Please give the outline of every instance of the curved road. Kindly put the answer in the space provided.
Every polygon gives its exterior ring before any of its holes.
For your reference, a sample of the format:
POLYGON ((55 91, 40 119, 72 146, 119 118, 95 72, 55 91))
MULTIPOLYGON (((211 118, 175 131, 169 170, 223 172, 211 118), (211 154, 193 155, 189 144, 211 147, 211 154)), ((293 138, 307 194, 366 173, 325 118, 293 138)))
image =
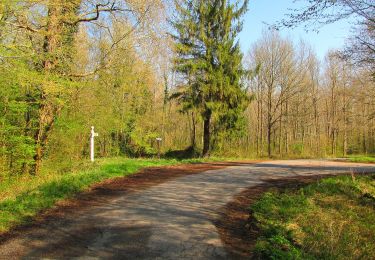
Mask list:
POLYGON ((219 217, 220 210, 236 195, 248 188, 272 180, 298 176, 319 175, 347 173, 351 171, 358 172, 375 172, 375 167, 367 164, 357 164, 310 160, 296 160, 292 161, 276 161, 253 164, 242 164, 221 169, 213 170, 177 178, 146 189, 126 194, 119 194, 95 206, 69 213, 67 217, 54 221, 49 221, 39 226, 29 229, 5 240, 0 245, 0 259, 28 259, 33 258, 64 259, 68 258, 85 259, 196 259, 226 259, 230 256, 226 250, 213 222, 219 217))

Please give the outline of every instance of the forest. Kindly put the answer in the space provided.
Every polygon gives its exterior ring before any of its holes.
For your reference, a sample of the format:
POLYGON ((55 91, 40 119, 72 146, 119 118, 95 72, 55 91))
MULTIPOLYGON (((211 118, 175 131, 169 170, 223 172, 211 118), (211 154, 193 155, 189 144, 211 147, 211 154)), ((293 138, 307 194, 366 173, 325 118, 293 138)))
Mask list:
MULTIPOLYGON (((164 156, 212 156, 238 158, 305 158, 344 157, 351 154, 375 154, 374 13, 346 6, 344 1, 334 1, 340 11, 332 17, 317 12, 325 1, 316 1, 317 8, 295 13, 270 28, 266 26, 262 37, 243 53, 238 43, 238 35, 242 28, 242 17, 252 3, 247 1, 87 0, 0 0, 0 177, 24 174, 37 174, 45 169, 67 172, 79 161, 88 160, 91 125, 99 135, 96 139, 96 157, 152 157, 157 155, 156 138, 162 138, 161 148, 164 156), (312 46, 302 40, 297 42, 280 34, 277 29, 320 17, 327 23, 348 16, 348 12, 358 16, 357 32, 348 41, 344 49, 329 51, 323 61, 319 59, 312 46)), ((370 5, 372 1, 348 1, 361 5, 370 5)))

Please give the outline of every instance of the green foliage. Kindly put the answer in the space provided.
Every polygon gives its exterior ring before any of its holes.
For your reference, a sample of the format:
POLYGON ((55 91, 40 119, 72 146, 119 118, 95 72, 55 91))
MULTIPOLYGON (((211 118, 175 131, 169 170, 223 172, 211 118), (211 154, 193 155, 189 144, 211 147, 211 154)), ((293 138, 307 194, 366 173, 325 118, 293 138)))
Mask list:
POLYGON ((257 256, 262 259, 372 259, 375 255, 375 214, 373 210, 375 203, 375 177, 358 177, 354 179, 346 176, 325 179, 297 190, 289 190, 284 192, 276 191, 266 193, 260 200, 251 206, 255 220, 261 233, 256 245, 257 256))
POLYGON ((304 147, 305 146, 301 143, 296 143, 298 144, 293 144, 292 147, 292 151, 294 155, 302 155, 304 147))
POLYGON ((355 156, 352 156, 348 157, 349 161, 353 162, 366 163, 375 163, 375 157, 373 156, 364 156, 359 155, 355 156))
POLYGON ((32 114, 35 107, 31 100, 33 99, 32 94, 34 90, 33 85, 36 81, 34 72, 28 70, 26 66, 21 62, 12 63, 18 69, 10 70, 3 66, 0 66, 0 147, 0 163, 3 175, 8 170, 14 173, 20 172, 24 166, 32 164, 32 160, 34 153, 34 143, 30 135, 33 123, 32 119, 24 116, 32 114))
MULTIPOLYGON (((80 0, 54 2, 50 1, 1 1, 0 8, 0 174, 6 176, 11 172, 18 173, 39 173, 42 158, 46 166, 54 165, 63 172, 73 166, 75 162, 88 154, 88 135, 90 127, 94 124, 99 134, 97 149, 100 156, 108 156, 126 154, 139 156, 155 153, 150 141, 158 132, 156 128, 142 123, 144 114, 149 116, 155 102, 155 95, 152 91, 158 84, 155 78, 154 69, 148 62, 151 58, 142 56, 147 52, 140 51, 139 43, 132 39, 138 35, 128 33, 133 32, 132 21, 139 19, 152 20, 147 11, 147 19, 144 16, 146 1, 129 4, 133 11, 119 11, 121 3, 101 4, 102 8, 110 8, 112 15, 119 15, 113 20, 101 14, 95 26, 80 19, 91 14, 88 10, 82 13, 80 0), (106 28, 104 34, 101 28, 106 28), (142 12, 142 18, 138 17, 142 12)), ((86 7, 95 13, 96 9, 95 4, 89 3, 86 7)), ((156 0, 154 4, 162 4, 156 0)), ((141 22, 146 25, 146 21, 141 22)))
POLYGON ((54 109, 58 110, 65 103, 67 95, 65 89, 73 85, 71 82, 51 74, 47 75, 36 71, 22 60, 6 63, 7 66, 0 67, 0 122, 1 126, 0 131, 0 144, 2 148, 0 151, 0 163, 3 173, 9 172, 18 173, 22 172, 27 173, 34 164, 34 158, 37 145, 35 141, 35 137, 39 127, 40 108, 41 104, 49 106, 51 110, 54 109), (44 101, 40 100, 41 93, 44 93, 45 97, 44 101), (6 67, 12 65, 12 70, 6 67))

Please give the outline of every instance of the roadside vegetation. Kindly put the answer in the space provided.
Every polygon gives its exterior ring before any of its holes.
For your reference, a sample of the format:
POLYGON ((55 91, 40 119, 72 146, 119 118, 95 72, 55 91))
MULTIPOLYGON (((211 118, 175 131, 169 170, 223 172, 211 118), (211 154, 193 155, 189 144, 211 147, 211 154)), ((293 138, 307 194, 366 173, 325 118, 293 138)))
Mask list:
POLYGON ((34 176, 30 175, 21 175, 6 179, 3 179, 0 183, 0 233, 5 232, 17 225, 25 223, 32 219, 37 213, 44 209, 52 207, 57 201, 68 198, 87 189, 92 185, 111 178, 127 176, 135 173, 142 168, 146 167, 172 165, 182 163, 192 163, 202 161, 197 159, 188 160, 162 159, 158 160, 148 159, 136 159, 114 158, 112 159, 102 159, 93 164, 82 163, 81 168, 86 170, 79 170, 70 173, 44 172, 39 175, 34 176))
POLYGON ((375 163, 375 156, 363 156, 359 155, 357 156, 352 156, 348 157, 348 160, 352 162, 367 163, 375 163))
POLYGON ((268 192, 257 202, 251 206, 252 213, 255 220, 255 224, 259 229, 260 235, 257 241, 255 251, 258 259, 375 259, 375 176, 363 176, 359 177, 341 176, 342 177, 327 178, 299 189, 282 191, 276 190, 268 192))

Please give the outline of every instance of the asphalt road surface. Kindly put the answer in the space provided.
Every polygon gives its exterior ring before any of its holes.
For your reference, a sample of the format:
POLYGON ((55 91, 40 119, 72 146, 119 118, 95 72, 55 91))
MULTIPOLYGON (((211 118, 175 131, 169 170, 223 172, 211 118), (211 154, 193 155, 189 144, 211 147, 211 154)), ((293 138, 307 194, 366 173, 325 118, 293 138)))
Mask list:
POLYGON ((108 198, 97 198, 98 202, 91 207, 78 208, 53 221, 46 221, 33 227, 26 228, 3 240, 0 244, 0 259, 28 259, 32 258, 59 259, 181 259, 224 259, 233 258, 228 253, 214 223, 219 216, 220 210, 235 196, 245 190, 271 180, 276 180, 299 176, 324 175, 337 174, 353 172, 359 173, 368 172, 375 172, 375 165, 311 160, 290 160, 288 161, 272 161, 254 164, 244 163, 219 169, 211 170, 167 180, 166 182, 132 192, 122 194, 121 192, 108 198))

